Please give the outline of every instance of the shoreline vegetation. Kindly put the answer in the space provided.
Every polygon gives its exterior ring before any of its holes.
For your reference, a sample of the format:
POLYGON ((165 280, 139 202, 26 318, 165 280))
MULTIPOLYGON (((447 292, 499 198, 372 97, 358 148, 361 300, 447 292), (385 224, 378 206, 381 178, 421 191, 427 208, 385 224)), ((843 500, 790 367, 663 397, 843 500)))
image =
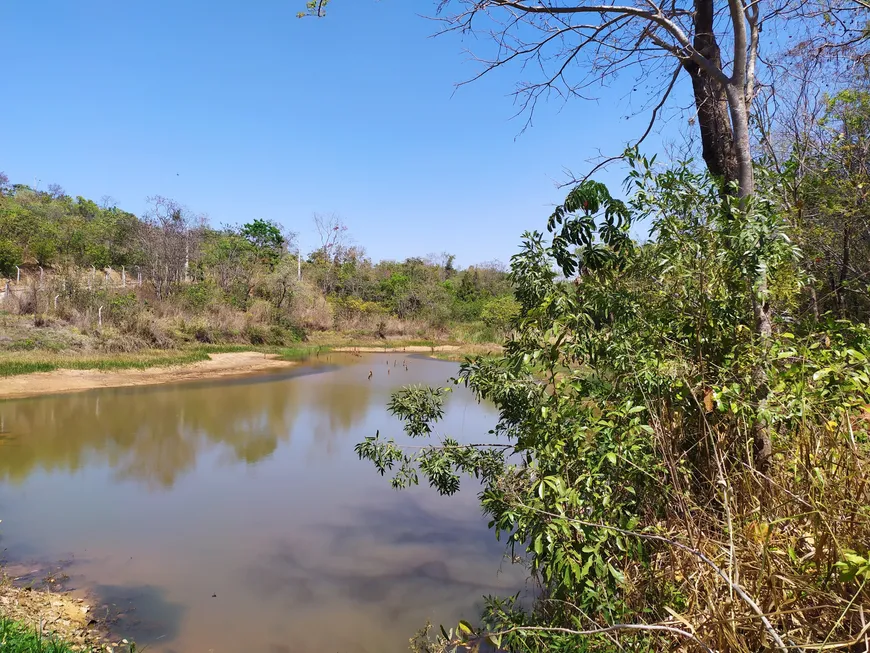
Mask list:
POLYGON ((273 371, 330 352, 355 354, 401 352, 424 354, 447 360, 460 360, 469 355, 485 355, 497 352, 498 346, 399 340, 378 344, 367 342, 343 342, 336 339, 340 344, 311 344, 295 347, 261 347, 246 345, 200 347, 175 350, 150 350, 129 354, 72 353, 43 350, 24 352, 7 352, 0 355, 0 400, 85 391, 99 388, 144 386, 251 375, 273 371))
POLYGON ((294 235, 271 221, 255 219, 245 224, 215 227, 202 215, 168 198, 150 197, 148 211, 140 217, 109 203, 100 204, 54 187, 48 192, 13 183, 0 175, 0 398, 117 385, 130 385, 230 375, 227 353, 257 352, 273 356, 268 364, 237 360, 239 374, 275 366, 333 348, 374 349, 420 347, 420 352, 462 358, 462 347, 469 346, 468 353, 491 353, 518 311, 508 268, 497 260, 461 268, 447 252, 374 262, 351 237, 346 223, 337 215, 314 215, 313 222, 320 241, 309 253, 300 251, 294 235), (69 383, 49 387, 49 379, 68 378, 69 383))

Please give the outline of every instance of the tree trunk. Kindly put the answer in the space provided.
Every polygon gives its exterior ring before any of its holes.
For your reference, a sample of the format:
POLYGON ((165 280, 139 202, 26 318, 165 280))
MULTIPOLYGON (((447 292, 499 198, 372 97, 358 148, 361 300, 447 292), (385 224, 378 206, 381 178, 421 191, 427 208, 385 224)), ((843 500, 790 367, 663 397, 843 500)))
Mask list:
MULTIPOLYGON (((681 64, 691 77, 702 145, 702 155, 710 173, 722 181, 724 193, 736 193, 741 210, 747 206, 746 199, 751 197, 755 190, 749 128, 749 110, 746 93, 747 75, 746 46, 745 17, 742 3, 729 2, 732 20, 735 27, 734 55, 733 60, 736 67, 731 78, 727 81, 715 78, 692 60, 684 59, 681 64)), ((753 430, 754 461, 757 469, 764 474, 767 470, 772 452, 772 444, 767 421, 763 416, 767 409, 768 379, 765 360, 772 333, 772 319, 766 269, 761 265, 759 275, 753 279, 755 331, 762 347, 758 362, 753 371, 754 393, 758 414, 753 430)), ((722 70, 721 52, 714 33, 714 0, 695 0, 693 47, 713 64, 716 69, 722 70)))
POLYGON ((732 148, 736 162, 736 179, 738 187, 738 197, 745 198, 752 196, 755 190, 752 155, 751 150, 748 109, 745 101, 743 85, 729 83, 726 87, 726 93, 731 119, 731 124, 733 133, 732 148))
POLYGON ((810 297, 811 307, 815 321, 818 322, 820 318, 820 312, 818 300, 817 293, 815 286, 810 285, 810 297))
MULTIPOLYGON (((726 186, 737 180, 738 174, 738 163, 729 115, 728 100, 723 85, 691 59, 684 59, 682 65, 691 77, 702 146, 702 156, 711 174, 723 180, 726 186)), ((695 34, 692 46, 720 70, 722 66, 720 49, 714 34, 714 11, 713 0, 695 0, 695 34)))

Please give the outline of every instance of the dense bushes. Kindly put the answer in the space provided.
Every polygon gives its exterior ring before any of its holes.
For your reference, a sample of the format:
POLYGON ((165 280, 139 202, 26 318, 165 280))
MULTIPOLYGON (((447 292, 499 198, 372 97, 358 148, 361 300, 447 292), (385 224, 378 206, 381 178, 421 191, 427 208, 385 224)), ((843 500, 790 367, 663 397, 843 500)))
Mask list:
POLYGON ((55 187, 51 192, 39 192, 22 185, 7 186, 0 193, 0 275, 13 278, 13 293, 2 308, 28 314, 52 314, 88 331, 102 325, 120 330, 134 341, 158 347, 192 338, 200 342, 249 341, 255 344, 299 337, 307 331, 342 330, 362 336, 446 336, 459 325, 476 325, 476 334, 494 336, 505 329, 511 289, 507 271, 494 263, 458 271, 449 255, 373 263, 360 248, 348 246, 334 234, 345 235, 346 227, 332 215, 328 242, 299 262, 292 246, 293 234, 283 234, 276 224, 258 219, 238 227, 211 229, 203 219, 177 203, 162 197, 149 198, 149 210, 141 219, 108 204, 102 207, 81 197, 72 199, 55 187), (15 285, 15 266, 22 266, 22 282, 15 285))
POLYGON ((0 240, 0 275, 11 277, 15 274, 15 268, 23 262, 21 248, 11 241, 6 239, 0 240))
MULTIPOLYGON (((396 487, 416 484, 420 475, 442 494, 457 492, 463 472, 479 479, 481 505, 495 533, 506 540, 510 557, 529 566, 533 601, 488 596, 476 625, 466 622, 430 641, 417 640, 421 650, 434 651, 489 642, 501 651, 648 651, 864 650, 870 626, 870 485, 870 330, 863 324, 798 310, 806 280, 780 204, 763 195, 737 203, 710 178, 686 166, 655 173, 640 159, 631 178, 632 200, 624 205, 593 181, 579 185, 550 219, 551 239, 529 232, 511 265, 519 308, 501 358, 467 361, 458 379, 500 412, 492 445, 463 445, 446 435, 422 447, 376 436, 358 445, 358 454, 393 474, 396 487), (630 221, 651 220, 654 239, 644 245, 627 238, 630 221), (772 334, 758 329, 756 302, 766 302, 775 319, 772 334)), ((411 438, 431 437, 443 412, 446 389, 411 387, 397 393, 389 404, 411 438)))

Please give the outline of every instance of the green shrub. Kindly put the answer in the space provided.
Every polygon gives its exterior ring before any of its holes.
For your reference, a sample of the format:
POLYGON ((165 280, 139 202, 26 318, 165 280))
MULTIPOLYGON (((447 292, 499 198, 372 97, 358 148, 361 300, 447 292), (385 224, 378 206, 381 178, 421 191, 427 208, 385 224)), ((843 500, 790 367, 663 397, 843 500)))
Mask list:
POLYGON ((614 199, 602 184, 581 182, 548 220, 549 239, 539 232, 527 232, 511 267, 523 318, 515 321, 516 303, 504 297, 486 304, 488 323, 515 326, 499 357, 467 359, 453 384, 463 384, 498 410, 497 426, 475 445, 462 444, 441 428, 449 387, 408 386, 394 394, 387 409, 405 423, 401 439, 375 433, 355 448, 398 488, 426 483, 445 496, 456 493, 467 476, 495 535, 530 572, 529 586, 539 588, 533 601, 488 596, 478 628, 465 621, 441 638, 439 650, 464 650, 487 642, 506 652, 726 650, 742 653, 860 647, 867 632, 865 609, 870 603, 870 486, 870 329, 863 323, 787 314, 801 287, 793 270, 799 258, 776 202, 763 196, 747 199, 738 209, 716 181, 686 165, 660 173, 635 160, 631 204, 614 199), (628 235, 631 221, 652 217, 652 242, 634 243, 628 235), (767 300, 777 320, 770 332, 760 327, 755 311, 767 300), (765 283, 782 279, 780 294, 770 295, 765 283))
POLYGON ((216 288, 211 282, 198 282, 184 286, 181 292, 182 300, 186 306, 194 310, 202 310, 209 304, 216 295, 216 288))
POLYGON ((94 243, 91 243, 86 246, 85 253, 85 264, 93 266, 98 270, 102 270, 109 266, 111 262, 111 253, 109 249, 106 245, 94 243))
POLYGON ((481 312, 481 320, 488 326, 498 331, 503 332, 508 330, 513 320, 519 315, 521 307, 519 303, 511 295, 504 295, 488 300, 483 306, 481 312))
POLYGON ((0 275, 11 277, 15 276, 15 267, 22 264, 22 252, 21 248, 11 241, 3 238, 0 242, 0 275))
POLYGON ((245 327, 244 336, 252 345, 263 345, 267 344, 268 336, 266 329, 259 325, 250 324, 245 327))
POLYGON ((32 254, 39 264, 45 266, 50 265, 55 261, 57 254, 57 244, 54 240, 48 239, 39 239, 32 243, 30 249, 32 254))

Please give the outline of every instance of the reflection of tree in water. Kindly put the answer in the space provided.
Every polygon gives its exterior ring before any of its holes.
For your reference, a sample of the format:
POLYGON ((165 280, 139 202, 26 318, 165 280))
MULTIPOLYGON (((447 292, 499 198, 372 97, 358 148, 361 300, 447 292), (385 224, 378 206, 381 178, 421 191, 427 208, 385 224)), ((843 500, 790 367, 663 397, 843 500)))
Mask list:
POLYGON ((104 461, 112 466, 119 478, 139 480, 169 488, 181 474, 195 466, 197 456, 205 447, 216 444, 226 446, 238 462, 255 463, 275 452, 279 440, 289 439, 298 404, 298 383, 288 382, 163 388, 158 391, 107 391, 0 403, 0 418, 4 425, 4 436, 0 443, 0 479, 21 482, 37 469, 75 471, 90 461, 104 461))
MULTIPOLYGON (((340 437, 348 432, 365 417, 372 402, 372 384, 351 380, 342 380, 330 383, 319 383, 310 389, 313 395, 310 404, 317 414, 318 419, 314 428, 314 435, 316 446, 325 450, 328 455, 335 453, 340 437)), ((382 404, 386 403, 386 396, 382 404)))
MULTIPOLYGON (((158 487, 171 487, 179 476, 195 467, 198 456, 209 447, 221 444, 230 463, 254 464, 271 456, 282 442, 288 442, 296 415, 304 411, 306 428, 310 428, 315 449, 330 456, 356 443, 345 440, 365 418, 371 406, 383 409, 397 384, 420 382, 421 377, 385 375, 385 366, 379 358, 362 363, 337 360, 342 364, 327 373, 263 382, 220 383, 197 386, 167 386, 149 389, 116 389, 0 403, 0 481, 24 482, 35 470, 77 471, 87 464, 109 464, 118 478, 137 480, 158 487), (382 365, 373 380, 367 381, 368 370, 375 364, 382 365)), ((400 430, 400 424, 381 421, 376 426, 400 430)))

